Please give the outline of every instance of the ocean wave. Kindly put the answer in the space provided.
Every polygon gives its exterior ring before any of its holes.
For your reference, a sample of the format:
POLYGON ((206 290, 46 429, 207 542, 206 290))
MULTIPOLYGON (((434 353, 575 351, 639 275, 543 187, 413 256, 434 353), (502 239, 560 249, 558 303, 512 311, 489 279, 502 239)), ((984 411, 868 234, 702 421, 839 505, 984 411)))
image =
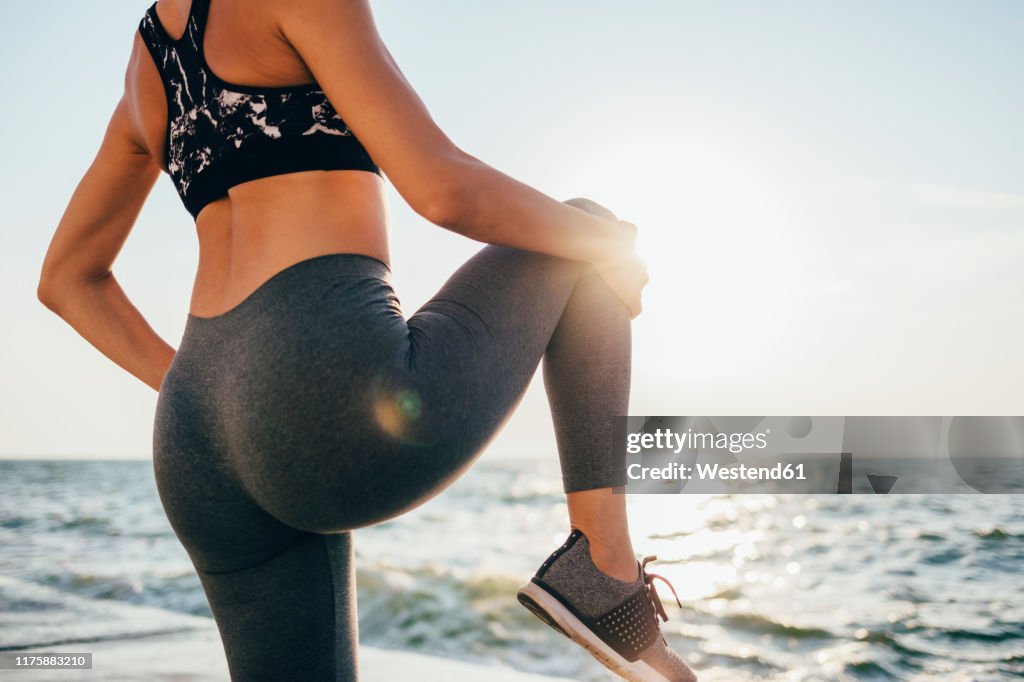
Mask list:
POLYGON ((912 532, 915 539, 931 542, 936 542, 947 541, 949 538, 942 534, 930 531, 917 530, 912 532))
POLYGON ((856 679, 879 679, 892 680, 904 678, 906 671, 895 671, 880 661, 868 659, 847 662, 844 666, 844 673, 852 676, 856 679))
POLYGON ((937 628, 938 632, 944 637, 954 640, 963 640, 996 643, 1011 641, 1020 642, 1024 637, 1024 626, 1018 623, 993 624, 983 629, 949 628, 937 628))
POLYGON ((209 627, 210 620, 143 606, 135 606, 116 601, 91 599, 34 583, 0 575, 0 649, 6 650, 80 642, 177 632, 198 627, 209 627))
POLYGON ((726 627, 734 627, 757 633, 797 639, 816 638, 838 638, 837 634, 821 627, 798 625, 775 620, 763 614, 751 613, 732 613, 719 617, 720 624, 726 627))
POLYGON ((974 535, 979 538, 986 541, 999 542, 1013 540, 1019 540, 1024 538, 1024 533, 1017 533, 1006 530, 997 526, 986 529, 975 530, 974 535))

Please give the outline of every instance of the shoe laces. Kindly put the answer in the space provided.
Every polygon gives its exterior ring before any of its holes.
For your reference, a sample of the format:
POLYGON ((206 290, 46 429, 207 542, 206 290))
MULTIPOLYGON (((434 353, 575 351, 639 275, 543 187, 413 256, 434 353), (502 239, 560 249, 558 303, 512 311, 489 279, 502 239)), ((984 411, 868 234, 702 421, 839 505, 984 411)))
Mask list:
POLYGON ((644 557, 640 568, 645 588, 658 616, 667 622, 668 616, 664 609, 657 591, 654 585, 654 580, 660 580, 669 587, 679 607, 682 608, 681 602, 672 584, 664 577, 658 574, 646 572, 646 565, 650 562, 658 560, 655 555, 651 555, 644 557))

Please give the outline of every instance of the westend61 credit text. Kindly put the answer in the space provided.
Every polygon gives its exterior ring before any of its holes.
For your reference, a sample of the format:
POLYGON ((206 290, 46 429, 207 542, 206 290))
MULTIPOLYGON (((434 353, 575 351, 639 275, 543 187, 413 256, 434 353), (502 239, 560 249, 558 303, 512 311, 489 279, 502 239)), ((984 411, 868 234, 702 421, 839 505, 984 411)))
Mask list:
POLYGON ((1024 492, 1024 416, 986 416, 629 416, 616 417, 614 428, 615 447, 625 455, 626 482, 621 492, 643 494, 827 493, 836 494, 994 493, 1013 494, 1024 492))

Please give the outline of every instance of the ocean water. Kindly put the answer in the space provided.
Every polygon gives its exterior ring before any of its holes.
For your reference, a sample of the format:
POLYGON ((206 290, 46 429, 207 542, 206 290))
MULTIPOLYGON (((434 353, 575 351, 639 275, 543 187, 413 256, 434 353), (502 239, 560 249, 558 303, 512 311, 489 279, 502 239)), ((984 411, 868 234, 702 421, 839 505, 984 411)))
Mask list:
MULTIPOLYGON (((661 591, 671 619, 663 628, 669 641, 708 680, 1000 680, 1024 678, 1024 495, 774 496, 635 495, 628 499, 636 549, 661 559, 649 568, 672 581, 684 604, 680 610, 665 589, 661 591)), ((518 669, 586 680, 609 680, 605 669, 520 607, 514 591, 567 535, 565 508, 554 463, 483 462, 442 495, 402 518, 356 533, 361 640, 366 644, 479 661, 501 661, 518 669)), ((64 624, 47 619, 55 600, 141 616, 129 627, 152 628, 151 607, 210 617, 198 579, 162 513, 148 461, 0 461, 0 646, 46 644, 64 624)), ((85 636, 124 636, 124 632, 96 632, 85 636)))

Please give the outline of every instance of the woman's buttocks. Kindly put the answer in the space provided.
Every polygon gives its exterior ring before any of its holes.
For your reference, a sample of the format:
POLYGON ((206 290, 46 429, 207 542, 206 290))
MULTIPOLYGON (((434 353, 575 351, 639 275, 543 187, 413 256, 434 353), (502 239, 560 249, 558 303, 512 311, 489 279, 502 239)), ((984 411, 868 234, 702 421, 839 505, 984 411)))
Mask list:
MULTIPOLYGON (((275 275, 236 307, 214 318, 190 316, 180 348, 161 392, 157 421, 158 462, 179 461, 176 443, 193 443, 200 433, 206 449, 195 460, 229 478, 245 498, 288 526, 310 531, 333 532, 378 522, 411 507, 440 490, 484 442, 479 430, 465 430, 464 400, 447 391, 447 376, 431 370, 429 358, 411 351, 429 341, 429 330, 412 335, 400 309, 386 264, 371 257, 353 254, 329 254, 301 261, 275 275)), ((457 353, 459 347, 439 338, 445 353, 457 353)), ((172 468, 188 477, 194 466, 172 468)))
POLYGON ((288 447, 289 435, 307 441, 313 435, 326 439, 343 437, 339 427, 348 418, 358 420, 366 416, 363 395, 372 390, 374 376, 394 366, 407 344, 405 322, 392 286, 388 266, 372 257, 358 254, 327 254, 300 261, 275 274, 234 308, 220 315, 207 318, 190 315, 175 364, 201 384, 229 443, 253 446, 260 451, 269 447, 288 447))
POLYGON ((186 449, 201 435, 203 455, 197 460, 231 478, 240 491, 276 517, 298 527, 321 528, 328 527, 306 517, 308 499, 320 495, 325 512, 337 494, 322 486, 354 479, 351 467, 364 460, 367 452, 379 452, 388 439, 376 412, 376 394, 394 371, 401 371, 408 346, 407 327, 391 284, 390 271, 383 262, 361 254, 328 254, 303 260, 279 272, 231 310, 214 317, 189 316, 180 347, 162 387, 158 406, 155 454, 159 466, 176 471, 186 449))

